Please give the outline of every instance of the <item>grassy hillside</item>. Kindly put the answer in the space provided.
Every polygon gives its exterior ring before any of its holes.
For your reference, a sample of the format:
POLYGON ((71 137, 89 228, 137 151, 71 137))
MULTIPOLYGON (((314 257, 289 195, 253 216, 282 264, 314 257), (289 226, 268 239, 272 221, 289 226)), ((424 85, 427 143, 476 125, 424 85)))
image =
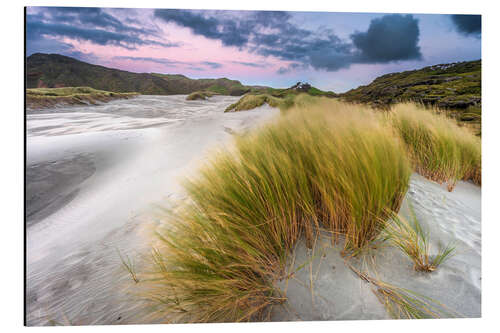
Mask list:
POLYGON ((189 94, 196 91, 207 90, 226 95, 233 95, 238 96, 257 88, 243 85, 238 81, 225 78, 217 79, 191 79, 183 75, 179 75, 148 73, 134 73, 90 64, 68 57, 57 54, 47 54, 37 53, 27 57, 27 88, 34 88, 72 87, 87 86, 95 89, 118 92, 137 92, 141 94, 158 95, 189 94))
POLYGON ((454 116, 463 121, 474 121, 480 120, 481 110, 481 60, 447 64, 442 64, 426 67, 422 69, 389 74, 377 78, 368 85, 359 87, 340 95, 344 101, 366 103, 376 107, 387 107, 393 104, 410 101, 438 107, 442 109, 454 110, 454 116))
POLYGON ((78 105, 91 105, 99 103, 106 102, 116 99, 127 99, 139 95, 135 92, 125 93, 120 93, 98 90, 88 87, 63 87, 61 88, 41 88, 27 89, 26 94, 26 107, 29 109, 40 109, 57 106, 78 105))

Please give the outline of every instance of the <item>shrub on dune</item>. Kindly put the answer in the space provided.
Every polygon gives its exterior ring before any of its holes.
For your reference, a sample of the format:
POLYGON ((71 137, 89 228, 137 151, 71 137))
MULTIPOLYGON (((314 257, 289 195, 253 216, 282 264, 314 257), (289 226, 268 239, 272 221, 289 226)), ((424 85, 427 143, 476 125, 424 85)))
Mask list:
POLYGON ((292 111, 257 131, 236 138, 234 149, 217 153, 195 178, 186 181, 185 188, 189 198, 160 229, 160 245, 154 255, 155 271, 149 280, 151 298, 158 301, 159 313, 170 320, 198 322, 239 321, 265 317, 268 305, 285 301, 272 282, 283 277, 285 260, 299 237, 304 236, 310 246, 316 231, 321 227, 331 231, 333 242, 339 234, 344 235, 346 249, 357 249, 367 244, 379 234, 390 211, 398 211, 407 188, 411 170, 402 143, 370 112, 352 112, 351 107, 318 101, 305 112, 292 111))

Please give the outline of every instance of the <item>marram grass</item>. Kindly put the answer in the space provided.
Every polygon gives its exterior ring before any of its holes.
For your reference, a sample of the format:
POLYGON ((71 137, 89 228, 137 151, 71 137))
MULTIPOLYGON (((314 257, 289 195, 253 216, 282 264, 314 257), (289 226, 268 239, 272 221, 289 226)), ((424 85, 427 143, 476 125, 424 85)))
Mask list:
POLYGON ((280 104, 285 100, 266 94, 246 94, 239 100, 235 103, 232 104, 226 108, 225 112, 233 112, 249 110, 259 107, 265 104, 267 104, 272 107, 280 107, 280 104))
POLYGON ((460 317, 461 315, 449 309, 443 304, 432 298, 408 289, 399 287, 370 276, 367 271, 363 271, 353 266, 350 262, 350 258, 346 258, 345 264, 361 279, 375 287, 371 290, 386 309, 387 313, 394 319, 421 319, 444 318, 449 318, 460 317))
POLYGON ((427 110, 414 104, 398 104, 389 114, 390 121, 405 143, 417 172, 427 178, 440 183, 447 182, 450 192, 458 180, 469 180, 481 186, 481 140, 466 128, 460 127, 452 120, 431 110, 427 110))
POLYGON ((436 254, 431 256, 431 246, 429 240, 429 233, 422 226, 418 220, 412 206, 409 206, 410 214, 410 219, 408 220, 396 214, 392 213, 391 221, 387 223, 382 235, 383 239, 388 241, 394 246, 402 251, 414 264, 415 271, 430 272, 436 270, 438 266, 448 259, 454 254, 455 248, 450 244, 438 250, 436 254))
POLYGON ((245 321, 264 318, 266 307, 286 300, 274 286, 275 279, 284 278, 286 259, 299 237, 304 236, 310 246, 319 227, 326 228, 334 235, 344 234, 346 249, 358 249, 378 236, 390 211, 398 211, 407 189, 411 170, 404 148, 396 136, 370 112, 353 112, 352 106, 321 101, 308 108, 308 113, 292 110, 275 121, 253 132, 236 138, 234 149, 218 152, 196 177, 186 181, 185 187, 189 200, 183 203, 158 230, 160 242, 153 254, 154 270, 151 276, 140 280, 150 298, 157 304, 157 314, 166 321, 179 322, 222 322, 245 321))

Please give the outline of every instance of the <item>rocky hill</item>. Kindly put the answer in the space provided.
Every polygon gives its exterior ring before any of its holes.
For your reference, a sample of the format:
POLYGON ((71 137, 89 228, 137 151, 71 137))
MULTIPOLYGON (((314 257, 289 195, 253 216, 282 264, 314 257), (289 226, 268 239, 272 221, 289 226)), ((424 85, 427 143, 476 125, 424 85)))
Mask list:
MULTIPOLYGON (((150 73, 136 73, 89 64, 70 57, 57 54, 49 54, 35 53, 27 58, 27 88, 77 87, 85 86, 100 90, 119 92, 137 92, 141 94, 156 95, 189 94, 195 91, 207 90, 226 95, 240 96, 249 91, 259 89, 259 87, 243 86, 239 81, 225 78, 215 79, 191 79, 183 75, 160 74, 150 73)), ((264 89, 267 87, 260 87, 260 89, 264 89)))

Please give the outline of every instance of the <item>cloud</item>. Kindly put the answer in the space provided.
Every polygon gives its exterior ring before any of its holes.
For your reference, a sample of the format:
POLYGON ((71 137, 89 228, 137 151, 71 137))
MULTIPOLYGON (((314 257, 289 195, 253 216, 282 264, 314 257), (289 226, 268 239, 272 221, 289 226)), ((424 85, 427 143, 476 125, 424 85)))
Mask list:
POLYGON ((141 45, 156 45, 166 47, 174 46, 165 43, 144 39, 134 36, 109 31, 100 29, 92 29, 82 28, 70 25, 62 24, 57 24, 38 22, 28 22, 26 26, 27 35, 30 40, 46 35, 52 37, 66 37, 82 41, 89 41, 95 44, 102 45, 108 45, 119 46, 128 49, 136 49, 136 46, 141 45))
POLYGON ((213 69, 217 69, 222 67, 223 65, 219 63, 207 61, 204 61, 199 64, 205 65, 213 69))
POLYGON ((201 12, 189 10, 163 9, 155 9, 154 16, 166 22, 171 22, 183 27, 189 28, 194 34, 201 35, 207 38, 220 40, 226 46, 234 46, 241 47, 245 46, 249 43, 251 38, 255 33, 256 28, 274 27, 280 20, 289 19, 289 14, 282 12, 270 12, 266 11, 248 12, 235 12, 233 13, 244 15, 243 19, 236 19, 233 17, 226 17, 223 11, 218 11, 212 12, 217 16, 209 16, 210 11, 201 12))
POLYGON ((285 67, 280 67, 277 72, 277 74, 286 74, 292 72, 293 70, 300 69, 298 68, 306 69, 307 66, 304 65, 299 63, 292 63, 285 67))
POLYGON ((60 23, 75 23, 75 21, 80 24, 86 25, 90 25, 94 27, 105 28, 111 28, 115 31, 124 33, 126 32, 143 33, 152 31, 147 31, 123 24, 120 20, 105 12, 100 8, 74 7, 51 7, 47 9, 47 13, 50 13, 51 19, 52 21, 60 23))
POLYGON ((45 7, 41 7, 37 14, 28 14, 26 20, 27 41, 39 41, 49 38, 53 39, 65 37, 82 41, 88 41, 95 44, 102 45, 110 45, 122 47, 126 49, 135 49, 139 46, 144 45, 153 45, 163 47, 172 47, 179 46, 179 44, 160 41, 149 38, 156 34, 153 30, 146 28, 137 28, 131 25, 127 25, 123 23, 117 18, 111 15, 100 8, 45 7))
MULTIPOLYGON (((291 13, 280 11, 214 11, 157 9, 153 11, 153 15, 157 20, 188 28, 193 34, 220 41, 224 46, 237 48, 265 57, 272 57, 284 61, 287 65, 280 67, 278 73, 283 74, 293 71, 310 68, 319 70, 334 71, 360 63, 384 63, 422 58, 419 46, 419 21, 411 15, 392 14, 373 19, 366 31, 357 31, 347 38, 340 38, 334 31, 325 29, 314 30, 306 29, 296 24, 291 13)), ((109 45, 134 50, 141 46, 148 45, 167 48, 181 45, 161 39, 162 30, 156 25, 156 20, 141 23, 137 20, 139 16, 131 11, 94 8, 48 7, 32 7, 27 16, 27 50, 50 49, 67 53, 76 51, 70 42, 62 42, 62 38, 84 41, 99 45, 109 45)), ((203 61, 189 64, 177 61, 177 65, 182 64, 193 67, 197 70, 222 68, 221 62, 203 61)), ((148 61, 171 66, 175 64, 159 58, 132 58, 138 61, 148 61)), ((257 63, 232 61, 232 63, 255 68, 269 67, 263 62, 257 63)))
POLYGON ((379 62, 384 63, 392 61, 402 60, 421 59, 422 55, 418 46, 419 34, 418 20, 411 15, 405 15, 393 14, 374 19, 372 20, 368 29, 366 32, 357 32, 351 35, 352 42, 361 52, 359 56, 360 62, 377 63, 379 62))
POLYGON ((119 60, 123 60, 140 61, 151 62, 168 66, 172 67, 176 67, 177 65, 186 64, 183 62, 177 61, 164 58, 144 57, 124 56, 114 56, 113 59, 119 60))
POLYGON ((63 54, 73 49, 73 45, 51 38, 34 38, 27 35, 26 52, 28 56, 34 53, 54 53, 63 54))
POLYGON ((149 57, 122 56, 114 56, 113 59, 120 60, 125 60, 145 62, 150 62, 163 65, 170 67, 188 66, 187 69, 193 69, 199 71, 203 71, 208 68, 215 69, 221 68, 223 65, 219 63, 209 61, 195 62, 187 62, 163 58, 149 57))
POLYGON ((258 68, 264 68, 269 67, 269 65, 265 63, 256 63, 252 62, 234 61, 230 61, 232 62, 230 63, 237 64, 249 67, 258 68))
POLYGON ((473 35, 480 36, 482 28, 481 21, 481 15, 451 15, 451 20, 455 27, 458 32, 464 35, 473 35))
POLYGON ((277 72, 283 74, 297 69, 310 67, 329 71, 336 71, 356 63, 384 63, 422 58, 418 45, 419 33, 418 20, 411 15, 388 15, 372 20, 367 31, 353 33, 348 40, 342 40, 332 30, 313 31, 301 28, 293 23, 291 14, 286 12, 258 11, 219 11, 165 10, 159 9, 154 11, 155 17, 168 23, 172 23, 190 29, 193 34, 200 35, 210 39, 221 41, 223 45, 237 47, 266 57, 270 56, 292 63, 286 67, 281 67, 277 72))

